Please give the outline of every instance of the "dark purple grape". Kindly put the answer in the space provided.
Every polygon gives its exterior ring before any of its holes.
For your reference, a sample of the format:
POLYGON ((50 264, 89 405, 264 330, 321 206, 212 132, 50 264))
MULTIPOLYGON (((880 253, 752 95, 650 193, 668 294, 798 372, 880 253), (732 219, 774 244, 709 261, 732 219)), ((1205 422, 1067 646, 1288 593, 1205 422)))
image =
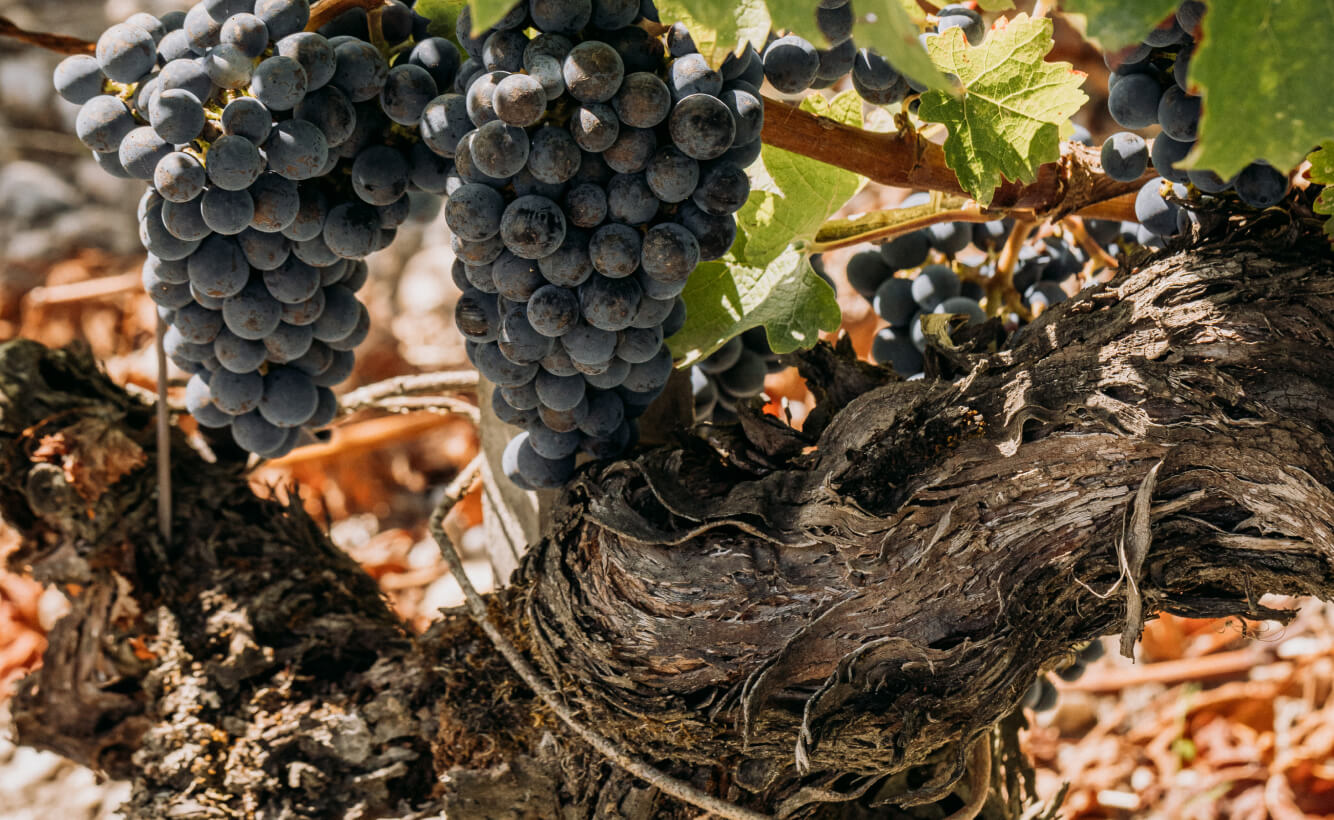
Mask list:
POLYGON ((698 160, 716 159, 732 147, 736 126, 727 105, 717 98, 708 94, 697 93, 684 97, 675 105, 669 118, 669 129, 673 142, 686 154, 698 160))
POLYGON ((603 103, 611 99, 620 88, 624 77, 624 65, 617 51, 608 44, 590 39, 578 44, 566 55, 562 69, 567 92, 575 99, 582 103, 603 103))
POLYGON ((431 37, 420 41, 415 45, 409 55, 408 62, 424 69, 429 73, 441 93, 451 88, 460 65, 458 50, 447 39, 440 37, 431 37))
POLYGON ((507 206, 500 221, 500 233, 507 247, 516 255, 530 259, 539 259, 552 253, 559 247, 564 238, 566 231, 564 215, 556 203, 544 197, 529 195, 519 197, 507 206))

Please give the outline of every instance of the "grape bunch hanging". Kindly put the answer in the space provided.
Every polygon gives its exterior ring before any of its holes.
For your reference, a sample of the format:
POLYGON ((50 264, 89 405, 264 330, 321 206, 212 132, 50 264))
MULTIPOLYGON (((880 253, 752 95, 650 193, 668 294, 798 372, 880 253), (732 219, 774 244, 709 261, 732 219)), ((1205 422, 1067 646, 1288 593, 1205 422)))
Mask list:
MULTIPOLYGON (((93 56, 67 57, 54 72, 57 91, 80 106, 76 133, 109 173, 150 183, 139 212, 141 239, 149 254, 143 269, 144 284, 168 327, 163 343, 174 362, 192 375, 186 390, 187 408, 204 427, 229 428, 238 446, 266 457, 280 456, 296 445, 300 432, 332 422, 338 407, 331 388, 351 375, 355 348, 369 332, 369 314, 356 295, 369 273, 363 257, 388 245, 409 213, 408 189, 445 193, 452 167, 412 133, 428 104, 452 84, 459 57, 444 39, 424 38, 391 67, 380 49, 361 38, 304 32, 311 14, 307 0, 205 0, 184 13, 138 14, 102 33, 93 56)), ((386 37, 405 40, 418 20, 406 6, 396 6, 383 25, 386 37)))
MULTIPOLYGON (((965 316, 968 324, 980 324, 990 316, 999 316, 1010 330, 1024 327, 1023 315, 1031 316, 1068 299, 1070 294, 1097 281, 1091 274, 1103 262, 1122 253, 1121 243, 1134 242, 1136 224, 1094 219, 1082 220, 1081 228, 1100 257, 1090 261, 1090 253, 1069 231, 1050 229, 1028 234, 1009 264, 1010 288, 988 292, 986 286, 997 280, 1004 250, 1015 227, 1012 219, 983 222, 941 222, 902 235, 848 258, 845 273, 848 282, 887 324, 876 333, 870 351, 872 361, 892 368, 903 378, 922 378, 927 340, 920 319, 929 313, 965 316), (1008 289, 1018 297, 1017 306, 1005 302, 1008 289)), ((902 208, 926 204, 931 198, 923 191, 905 197, 902 208)))
POLYGON ((455 315, 472 363, 496 386, 490 401, 499 419, 523 429, 507 446, 502 461, 506 475, 522 488, 558 487, 570 477, 579 450, 598 458, 617 455, 638 438, 635 420, 664 389, 674 364, 663 339, 682 327, 685 309, 679 296, 698 262, 724 256, 736 235, 734 214, 750 193, 745 167, 758 155, 764 108, 756 85, 742 77, 750 63, 735 60, 717 72, 695 51, 668 57, 662 42, 637 26, 639 2, 536 1, 516 7, 489 31, 473 32, 467 11, 459 17, 458 36, 469 56, 460 72, 462 94, 441 97, 426 114, 422 134, 433 149, 450 153, 463 184, 450 192, 444 216, 456 239, 455 281, 463 291, 455 315))
POLYGON ((56 89, 81 107, 75 129, 103 169, 150 183, 140 208, 145 285, 169 327, 164 341, 172 359, 190 374, 187 407, 205 427, 228 427, 240 447, 267 457, 283 455, 297 443, 301 430, 325 426, 338 410, 331 388, 349 376, 370 317, 355 295, 367 278, 364 256, 388 246, 410 210, 409 190, 445 195, 461 296, 455 313, 473 363, 498 386, 493 404, 502 419, 525 428, 507 450, 507 473, 524 487, 556 487, 572 473, 574 453, 615 456, 637 437, 633 421, 664 388, 673 362, 662 340, 684 323, 683 287, 698 261, 723 256, 735 236, 734 214, 750 192, 744 168, 758 155, 763 113, 758 59, 712 70, 697 53, 667 57, 663 43, 637 26, 640 2, 537 0, 517 6, 490 30, 475 32, 465 8, 457 30, 467 58, 444 38, 427 36, 424 19, 399 2, 385 4, 373 44, 363 15, 348 14, 312 33, 307 0, 204 0, 184 14, 137 15, 103 33, 94 56, 70 56, 55 70, 56 89))
POLYGON ((1108 56, 1109 78, 1108 111, 1117 124, 1126 129, 1143 129, 1160 125, 1161 133, 1149 142, 1131 131, 1118 132, 1105 140, 1100 153, 1105 173, 1121 182, 1137 180, 1150 164, 1160 176, 1142 185, 1135 203, 1136 216, 1143 227, 1139 239, 1147 244, 1155 237, 1166 238, 1183 231, 1191 216, 1175 202, 1188 196, 1187 183, 1203 195, 1216 196, 1233 190, 1245 206, 1264 209, 1279 203, 1288 191, 1287 177, 1262 161, 1252 162, 1230 180, 1206 169, 1181 169, 1176 167, 1196 144, 1202 108, 1201 98, 1193 94, 1189 78, 1190 61, 1206 6, 1198 0, 1187 0, 1142 42, 1123 53, 1108 56))

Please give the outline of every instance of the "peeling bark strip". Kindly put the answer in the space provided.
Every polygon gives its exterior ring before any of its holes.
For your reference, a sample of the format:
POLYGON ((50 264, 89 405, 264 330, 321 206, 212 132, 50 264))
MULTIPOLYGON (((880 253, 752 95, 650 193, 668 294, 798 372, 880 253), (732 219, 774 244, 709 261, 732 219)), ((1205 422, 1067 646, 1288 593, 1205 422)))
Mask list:
MULTIPOLYGON (((549 535, 526 557, 513 587, 490 598, 490 615, 590 726, 695 787, 761 813, 826 818, 888 802, 911 804, 946 797, 934 816, 976 805, 961 777, 983 784, 982 753, 1036 674, 1081 640, 1120 632, 1132 638, 1155 613, 1286 619, 1258 601, 1265 592, 1334 597, 1334 273, 1330 258, 1233 246, 1170 256, 1049 312, 1010 350, 986 354, 987 327, 929 354, 928 368, 953 380, 881 383, 884 373, 822 348, 803 358, 806 375, 827 403, 801 435, 761 418, 732 431, 585 470, 558 502, 549 535)), ((458 611, 416 639, 388 612, 373 583, 298 510, 253 497, 237 464, 207 464, 179 438, 173 444, 177 518, 171 548, 155 535, 152 411, 113 386, 84 352, 13 342, 0 346, 0 513, 26 540, 14 563, 73 591, 74 610, 55 629, 44 667, 26 681, 14 708, 21 739, 135 780, 131 817, 379 816, 676 818, 692 814, 595 756, 536 701, 480 632, 458 611)), ((1019 790, 1012 718, 997 750, 1011 810, 1019 790)), ((1003 816, 996 794, 978 816, 1003 816)))

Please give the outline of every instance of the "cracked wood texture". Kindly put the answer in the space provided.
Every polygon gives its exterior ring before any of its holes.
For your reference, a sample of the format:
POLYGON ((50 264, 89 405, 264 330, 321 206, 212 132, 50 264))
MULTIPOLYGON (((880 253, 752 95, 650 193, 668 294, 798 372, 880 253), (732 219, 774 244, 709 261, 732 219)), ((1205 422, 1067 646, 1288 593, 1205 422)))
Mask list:
MULTIPOLYGON (((801 360, 823 403, 801 434, 754 415, 740 428, 584 469, 557 502, 545 538, 526 555, 513 586, 490 598, 492 614, 591 726, 678 777, 743 805, 784 817, 936 817, 963 804, 969 744, 1008 719, 1033 678, 1080 641, 1118 632, 1131 640, 1155 613, 1287 619, 1261 599, 1266 593, 1334 598, 1334 268, 1325 245, 1282 249, 1239 243, 1163 255, 1044 314, 1009 349, 988 353, 996 332, 985 326, 928 352, 929 380, 903 383, 824 345, 801 360)), ((523 686, 461 612, 449 612, 426 636, 412 637, 392 617, 372 584, 299 510, 253 497, 237 464, 210 464, 176 440, 177 542, 164 546, 154 532, 151 410, 111 386, 84 353, 15 342, 0 347, 0 512, 26 539, 13 562, 70 591, 75 609, 57 626, 43 668, 27 679, 14 707, 21 739, 135 780, 131 817, 426 817, 442 811, 452 818, 692 817, 696 815, 593 757, 523 686)), ((1019 790, 1012 737, 1004 735, 984 818, 1015 817, 1019 790)))

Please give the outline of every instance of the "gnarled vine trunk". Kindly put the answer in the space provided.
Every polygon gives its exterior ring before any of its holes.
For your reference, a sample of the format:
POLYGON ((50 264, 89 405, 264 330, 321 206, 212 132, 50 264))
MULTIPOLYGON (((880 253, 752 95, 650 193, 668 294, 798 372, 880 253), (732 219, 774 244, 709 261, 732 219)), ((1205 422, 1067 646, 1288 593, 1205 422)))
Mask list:
MULTIPOLYGON (((1285 619, 1260 600, 1266 592, 1334 598, 1334 277, 1327 249, 1267 250, 1235 245, 1168 255, 1049 312, 1010 349, 988 353, 986 334, 929 353, 932 380, 899 383, 822 347, 802 362, 825 401, 801 435, 759 416, 733 432, 586 468, 562 496, 546 536, 526 557, 512 586, 489 600, 492 615, 591 727, 695 786, 760 811, 791 816, 854 816, 876 804, 946 799, 964 772, 968 746, 1007 718, 1037 674, 1081 640, 1119 632, 1127 649, 1154 613, 1285 619)), ((27 539, 17 559, 44 581, 78 585, 72 613, 56 629, 44 668, 28 680, 15 706, 21 739, 135 779, 134 816, 380 816, 445 811, 451 817, 676 817, 692 813, 598 759, 528 691, 462 612, 451 612, 423 638, 410 637, 388 612, 373 586, 300 511, 251 496, 236 465, 209 465, 178 441, 173 467, 178 496, 175 542, 166 546, 154 533, 151 411, 109 385, 84 354, 17 342, 0 347, 0 511, 27 539)), ((1005 760, 985 816, 1007 816, 1019 799, 1013 743, 1002 743, 1005 760)))

